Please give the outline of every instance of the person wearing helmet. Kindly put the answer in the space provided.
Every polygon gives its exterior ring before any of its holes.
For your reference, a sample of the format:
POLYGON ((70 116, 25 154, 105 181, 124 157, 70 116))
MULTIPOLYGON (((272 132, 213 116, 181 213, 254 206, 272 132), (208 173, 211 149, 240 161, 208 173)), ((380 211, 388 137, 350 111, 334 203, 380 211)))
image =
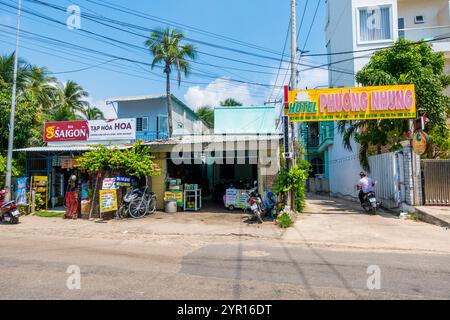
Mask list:
POLYGON ((359 191, 359 192, 358 196, 362 206, 364 202, 365 195, 369 193, 369 192, 373 192, 373 188, 374 184, 371 178, 367 176, 365 172, 361 172, 360 175, 360 179, 358 184, 357 187, 359 191))

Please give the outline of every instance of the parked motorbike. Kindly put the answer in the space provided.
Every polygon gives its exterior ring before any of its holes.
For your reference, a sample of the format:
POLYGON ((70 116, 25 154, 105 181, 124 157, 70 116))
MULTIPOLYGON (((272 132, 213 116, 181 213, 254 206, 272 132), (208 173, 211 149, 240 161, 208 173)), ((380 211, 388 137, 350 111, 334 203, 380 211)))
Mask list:
POLYGON ((249 197, 248 201, 249 207, 254 217, 261 223, 263 222, 264 209, 263 208, 262 202, 262 198, 258 191, 257 183, 255 181, 255 186, 252 190, 251 188, 248 193, 249 197))
POLYGON ((10 201, 4 202, 5 194, 5 190, 1 190, 0 193, 0 222, 6 222, 12 224, 18 224, 19 222, 20 213, 17 208, 16 202, 14 201, 10 201))
POLYGON ((143 192, 139 189, 138 188, 134 188, 127 192, 123 198, 123 201, 121 206, 117 212, 117 218, 120 219, 126 218, 129 214, 130 205, 133 200, 141 196, 142 196, 143 192))

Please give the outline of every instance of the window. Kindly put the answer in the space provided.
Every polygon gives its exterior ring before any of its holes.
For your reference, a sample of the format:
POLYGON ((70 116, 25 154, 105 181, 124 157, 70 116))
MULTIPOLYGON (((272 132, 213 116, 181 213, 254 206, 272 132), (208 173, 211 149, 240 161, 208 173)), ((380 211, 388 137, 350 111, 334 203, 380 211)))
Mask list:
POLYGON ((168 119, 167 115, 158 115, 157 120, 157 124, 158 138, 167 138, 168 136, 168 119))
POLYGON ((392 35, 391 28, 392 30, 391 19, 391 7, 379 7, 375 8, 367 8, 359 9, 359 41, 364 42, 390 40, 392 39, 392 35))
POLYGON ((148 118, 146 117, 141 117, 136 119, 136 130, 139 131, 147 131, 148 129, 148 118))
POLYGON ((425 19, 423 15, 418 15, 416 16, 415 17, 415 24, 421 24, 425 23, 425 19))
POLYGON ((399 18, 398 19, 398 34, 399 38, 405 38, 405 18, 401 17, 399 18))

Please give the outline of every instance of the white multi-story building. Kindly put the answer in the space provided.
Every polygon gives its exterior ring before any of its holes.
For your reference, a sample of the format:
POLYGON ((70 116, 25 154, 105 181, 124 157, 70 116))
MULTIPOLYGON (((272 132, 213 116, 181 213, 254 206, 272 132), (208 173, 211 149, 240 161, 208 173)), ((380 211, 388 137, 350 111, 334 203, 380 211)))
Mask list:
MULTIPOLYGON (((330 55, 328 58, 331 65, 329 72, 329 87, 351 87, 357 85, 354 75, 368 63, 375 49, 390 46, 400 37, 410 40, 429 40, 433 45, 434 51, 444 51, 446 59, 446 69, 450 72, 450 9, 449 0, 327 0, 326 35, 327 49, 329 53, 343 53, 330 55)), ((309 157, 324 164, 324 177, 328 180, 330 192, 335 195, 350 196, 355 196, 355 184, 361 169, 358 156, 359 148, 357 144, 353 142, 353 152, 348 151, 343 147, 342 138, 336 130, 336 124, 333 126, 321 124, 316 130, 308 130, 308 132, 319 131, 320 142, 316 149, 317 153, 309 157), (322 128, 328 129, 322 133, 322 128)))

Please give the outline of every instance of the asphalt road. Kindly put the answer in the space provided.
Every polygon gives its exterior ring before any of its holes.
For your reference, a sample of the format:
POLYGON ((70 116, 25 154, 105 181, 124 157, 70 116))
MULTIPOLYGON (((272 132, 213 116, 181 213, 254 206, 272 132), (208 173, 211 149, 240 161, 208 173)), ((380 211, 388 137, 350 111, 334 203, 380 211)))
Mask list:
POLYGON ((450 298, 450 254, 407 253, 391 251, 374 251, 350 249, 337 249, 287 244, 281 241, 258 241, 236 237, 222 238, 215 241, 195 241, 188 238, 165 238, 160 241, 82 239, 47 236, 43 231, 41 236, 21 235, 16 233, 0 234, 0 263, 1 267, 0 290, 3 299, 313 299, 393 299, 450 298), (367 268, 374 265, 380 269, 380 290, 369 290, 367 286, 367 268), (67 280, 72 275, 65 272, 70 265, 79 266, 81 273, 81 289, 68 289, 67 280))

